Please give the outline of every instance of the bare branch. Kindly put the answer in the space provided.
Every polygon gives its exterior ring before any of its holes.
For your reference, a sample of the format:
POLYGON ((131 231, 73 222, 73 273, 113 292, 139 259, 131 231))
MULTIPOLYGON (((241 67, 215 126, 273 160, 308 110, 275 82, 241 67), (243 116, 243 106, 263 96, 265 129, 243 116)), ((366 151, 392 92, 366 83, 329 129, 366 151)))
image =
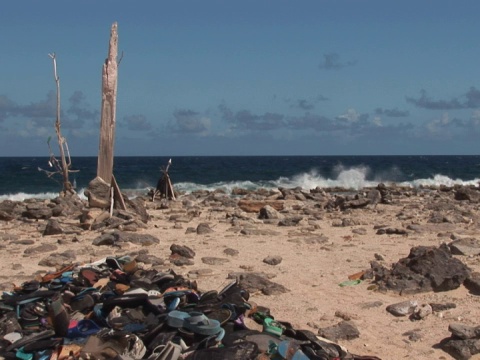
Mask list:
POLYGON ((55 172, 44 170, 38 167, 38 170, 46 173, 48 177, 52 178, 55 174, 61 174, 63 179, 63 192, 66 194, 74 194, 75 192, 72 185, 69 180, 68 177, 69 172, 73 172, 70 170, 71 162, 70 154, 66 140, 61 134, 60 103, 60 80, 57 71, 56 53, 52 53, 48 56, 52 59, 54 72, 54 79, 56 83, 57 97, 56 116, 55 127, 61 158, 61 162, 57 160, 51 148, 50 143, 51 138, 49 137, 47 144, 49 149, 50 155, 49 165, 55 169, 55 172), (68 158, 68 163, 65 157, 65 152, 67 152, 68 158))

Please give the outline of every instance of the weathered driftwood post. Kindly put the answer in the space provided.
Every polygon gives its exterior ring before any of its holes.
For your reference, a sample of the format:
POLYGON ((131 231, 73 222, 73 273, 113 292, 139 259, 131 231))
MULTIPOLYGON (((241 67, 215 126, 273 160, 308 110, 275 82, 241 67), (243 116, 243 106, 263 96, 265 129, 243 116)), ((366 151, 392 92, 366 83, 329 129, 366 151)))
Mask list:
POLYGON ((118 66, 117 60, 118 48, 118 38, 117 23, 115 22, 111 28, 108 56, 103 66, 102 77, 102 93, 101 116, 100 142, 99 147, 97 170, 97 176, 104 180, 106 183, 111 184, 113 175, 114 145, 115 135, 116 113, 116 102, 118 66))
POLYGON ((102 72, 102 93, 101 114, 100 137, 97 170, 97 177, 90 182, 85 194, 88 198, 90 207, 106 208, 110 207, 110 213, 112 213, 114 201, 122 209, 126 209, 126 205, 117 183, 113 174, 114 148, 116 117, 116 105, 117 85, 118 63, 117 57, 118 51, 118 39, 117 24, 115 21, 111 28, 108 56, 103 65, 102 72))

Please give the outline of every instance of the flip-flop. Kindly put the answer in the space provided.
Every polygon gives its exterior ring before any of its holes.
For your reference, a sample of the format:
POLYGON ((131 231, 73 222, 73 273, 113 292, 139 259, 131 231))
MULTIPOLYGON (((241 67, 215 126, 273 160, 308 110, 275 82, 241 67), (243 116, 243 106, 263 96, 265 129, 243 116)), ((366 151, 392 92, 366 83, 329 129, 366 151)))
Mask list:
POLYGON ((282 356, 282 359, 293 360, 307 360, 311 359, 301 350, 299 343, 293 340, 285 340, 278 344, 277 350, 278 354, 282 356))
POLYGON ((279 322, 270 317, 266 317, 263 321, 263 331, 274 335, 280 336, 284 333, 285 327, 279 322))
POLYGON ((69 338, 79 338, 88 337, 97 333, 102 329, 93 321, 89 319, 82 319, 74 326, 68 329, 66 337, 69 338))
POLYGON ((219 321, 222 326, 228 321, 233 318, 232 317, 232 311, 226 308, 215 308, 209 311, 205 311, 205 313, 208 317, 210 319, 219 321))
POLYGON ((165 345, 160 345, 155 348, 147 359, 148 360, 177 360, 180 356, 183 349, 182 346, 171 341, 167 341, 169 342, 165 345))
POLYGON ((52 337, 55 336, 55 332, 52 330, 44 330, 44 331, 33 333, 29 335, 25 336, 20 339, 9 345, 6 349, 7 352, 14 350, 33 342, 41 340, 44 340, 52 337))
POLYGON ((221 330, 220 322, 216 320, 210 319, 202 313, 198 312, 191 312, 189 317, 184 320, 184 328, 197 334, 202 335, 213 335, 218 334, 221 330))
POLYGON ((355 279, 357 280, 350 280, 344 281, 340 283, 339 284, 340 287, 352 286, 360 284, 363 281, 359 279, 355 279))
POLYGON ((186 312, 175 310, 168 312, 166 322, 168 326, 176 328, 180 328, 184 326, 184 323, 185 319, 189 318, 190 314, 186 312))
POLYGON ((305 346, 304 349, 307 354, 311 354, 312 357, 317 356, 327 356, 333 358, 337 357, 341 358, 347 355, 347 351, 337 344, 327 339, 319 337, 319 336, 308 330, 297 330, 295 338, 300 341, 308 341, 310 342, 309 346, 305 346))

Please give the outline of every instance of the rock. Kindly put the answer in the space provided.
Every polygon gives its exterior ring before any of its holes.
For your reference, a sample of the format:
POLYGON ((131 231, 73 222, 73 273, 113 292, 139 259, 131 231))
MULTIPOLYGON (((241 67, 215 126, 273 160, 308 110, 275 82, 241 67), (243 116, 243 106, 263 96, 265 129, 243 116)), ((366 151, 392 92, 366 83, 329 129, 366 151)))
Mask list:
POLYGON ((62 234, 63 232, 62 227, 61 229, 60 225, 57 220, 53 219, 50 219, 47 224, 43 233, 43 236, 55 235, 62 234))
POLYGON ((223 251, 223 252, 225 255, 232 256, 237 256, 239 253, 239 251, 231 248, 228 248, 223 251))
POLYGON ((42 259, 42 260, 37 264, 41 266, 52 267, 61 267, 65 265, 70 265, 76 258, 75 252, 73 251, 67 251, 63 253, 57 253, 51 254, 47 257, 42 259))
POLYGON ((110 213, 107 211, 101 209, 97 209, 93 208, 94 209, 89 209, 83 210, 80 218, 80 222, 81 226, 84 230, 88 230, 98 228, 98 224, 103 224, 103 222, 110 218, 110 213))
POLYGON ((202 235, 206 234, 214 232, 213 231, 208 223, 200 223, 197 227, 196 232, 198 235, 202 235))
POLYGON ((367 193, 367 197, 370 203, 371 204, 375 206, 382 201, 382 196, 381 192, 377 189, 372 189, 374 190, 371 190, 367 193))
POLYGON ((375 281, 379 286, 402 293, 414 293, 430 291, 446 291, 455 289, 462 285, 466 279, 470 276, 470 272, 469 268, 456 258, 453 258, 447 245, 443 244, 439 247, 419 246, 411 249, 408 257, 401 259, 393 265, 391 271, 376 263, 371 263, 372 269, 375 275, 375 281))
POLYGON ((351 321, 342 321, 335 325, 328 327, 324 328, 320 328, 317 334, 328 339, 335 342, 339 340, 351 340, 359 337, 360 335, 359 331, 355 324, 351 321))
POLYGON ((162 259, 161 259, 154 255, 146 254, 140 254, 134 258, 137 263, 152 264, 150 265, 154 266, 162 265, 166 262, 162 259))
POLYGON ((294 216, 286 218, 285 218, 279 221, 278 225, 281 226, 297 226, 299 222, 303 220, 303 217, 301 216, 294 216))
POLYGON ((346 321, 355 320, 353 319, 358 319, 358 316, 354 314, 346 312, 341 310, 337 310, 336 312, 335 310, 335 317, 341 318, 342 319, 346 321))
POLYGON ((30 239, 20 239, 18 240, 14 240, 11 242, 12 244, 23 245, 34 245, 35 243, 35 241, 30 239))
POLYGON ((266 205, 260 209, 258 218, 261 219, 279 219, 283 217, 280 213, 271 206, 270 205, 266 205))
POLYGON ((473 272, 470 276, 470 277, 465 280, 464 285, 470 292, 471 293, 475 295, 480 295, 480 273, 478 272, 473 272))
POLYGON ((451 355, 454 359, 459 360, 466 360, 470 359, 474 355, 480 353, 480 339, 470 339, 464 340, 452 338, 448 338, 440 341, 440 348, 447 353, 451 355))
POLYGON ((385 259, 383 255, 378 253, 375 253, 374 256, 375 260, 380 261, 384 261, 385 259))
POLYGON ((202 276, 209 276, 215 273, 212 271, 214 270, 206 268, 204 269, 200 269, 192 270, 187 273, 190 275, 194 275, 199 277, 202 276))
POLYGON ((160 243, 160 240, 156 237, 152 235, 148 234, 140 234, 122 231, 115 230, 114 234, 118 239, 119 242, 129 242, 133 244, 144 246, 149 246, 160 243))
POLYGON ((87 188, 84 193, 88 200, 88 206, 91 208, 100 208, 104 209, 110 207, 110 199, 111 195, 110 190, 111 186, 101 178, 97 177, 89 183, 87 188))
POLYGON ((194 258, 196 254, 195 253, 192 249, 186 246, 181 246, 176 244, 172 244, 170 247, 171 253, 172 251, 172 255, 179 255, 179 256, 187 258, 192 259, 194 258))
POLYGON ((41 244, 41 245, 33 247, 28 248, 24 250, 24 254, 29 255, 37 254, 42 253, 51 252, 57 250, 58 248, 56 245, 52 244, 41 244))
POLYGON ((413 314, 414 310, 417 308, 418 304, 419 303, 415 300, 407 300, 409 301, 405 301, 389 305, 386 307, 386 311, 390 313, 395 316, 407 316, 413 314))
POLYGON ((422 334, 421 336, 420 330, 416 329, 402 333, 403 336, 408 336, 408 340, 411 341, 415 342, 418 341, 422 339, 422 334))
POLYGON ((467 200, 475 203, 479 202, 480 198, 480 193, 477 189, 473 189, 469 187, 460 187, 456 189, 455 194, 455 200, 467 200))
POLYGON ((374 308, 378 307, 383 306, 383 302, 381 301, 374 301, 370 302, 364 303, 361 304, 361 308, 366 309, 374 308))
POLYGON ((279 233, 272 230, 266 229, 247 228, 243 228, 240 232, 241 234, 246 235, 252 235, 271 236, 275 236, 279 234, 279 233))
POLYGON ((96 238, 92 241, 92 245, 99 246, 112 246, 116 245, 118 241, 118 237, 117 237, 113 234, 107 233, 109 234, 103 234, 96 238))
POLYGON ((239 278, 239 285, 243 288, 252 293, 259 291, 266 295, 277 295, 285 293, 289 291, 284 286, 271 281, 264 276, 254 273, 232 273, 227 276, 230 278, 239 278))
POLYGON ((364 228, 357 228, 352 230, 352 233, 359 235, 365 235, 367 234, 367 230, 364 228))
POLYGON ((13 213, 9 213, 5 211, 1 210, 0 211, 0 220, 3 221, 10 221, 14 219, 15 219, 15 215, 13 213))
POLYGON ((204 264, 213 265, 222 265, 229 262, 230 260, 224 258, 210 257, 203 257, 201 259, 204 264))
POLYGON ((0 220, 5 221, 10 221, 16 218, 15 209, 19 206, 19 202, 17 202, 10 200, 5 200, 1 202, 0 203, 0 220))
POLYGON ((445 311, 451 309, 456 308, 456 304, 454 303, 447 303, 443 304, 435 303, 430 303, 430 305, 432 309, 433 312, 438 312, 445 311))
POLYGON ((194 261, 191 259, 184 257, 172 255, 170 258, 171 263, 172 263, 177 266, 189 266, 194 265, 194 261))
POLYGON ((413 312, 412 317, 413 320, 420 320, 425 318, 433 313, 432 307, 428 304, 421 304, 416 307, 413 312))
POLYGON ((254 213, 258 213, 261 209, 268 205, 275 209, 275 210, 280 211, 284 209, 284 202, 279 200, 275 201, 267 200, 263 201, 243 199, 239 201, 238 200, 237 206, 242 210, 246 212, 254 213))
POLYGON ((460 323, 451 323, 448 328, 449 332, 451 333, 453 337, 455 337, 459 339, 467 339, 480 338, 480 326, 471 326, 460 323))
POLYGON ((22 217, 23 216, 30 219, 48 219, 52 217, 52 210, 44 204, 42 203, 29 203, 31 204, 27 204, 26 209, 27 210, 22 213, 22 217))
POLYGON ((282 261, 282 257, 280 256, 268 256, 267 258, 263 259, 263 262, 270 265, 277 265, 281 263, 282 261))
POLYGON ((363 208, 370 204, 370 200, 367 198, 360 198, 354 200, 345 202, 343 205, 343 209, 351 208, 355 209, 359 208, 363 208))
POLYGON ((180 214, 174 214, 170 216, 169 221, 175 222, 188 223, 191 221, 192 221, 192 217, 190 215, 180 214))
POLYGON ((329 238, 326 236, 322 234, 323 235, 314 236, 303 238, 304 243, 307 244, 313 245, 314 244, 324 244, 328 242, 329 238))
POLYGON ((127 199, 126 202, 127 206, 135 213, 142 222, 146 224, 149 220, 149 218, 150 218, 145 206, 145 202, 142 198, 138 197, 137 197, 133 199, 127 199))
POLYGON ((456 255, 475 256, 480 254, 480 241, 474 238, 465 238, 461 239, 455 240, 448 244, 449 247, 452 254, 456 255))

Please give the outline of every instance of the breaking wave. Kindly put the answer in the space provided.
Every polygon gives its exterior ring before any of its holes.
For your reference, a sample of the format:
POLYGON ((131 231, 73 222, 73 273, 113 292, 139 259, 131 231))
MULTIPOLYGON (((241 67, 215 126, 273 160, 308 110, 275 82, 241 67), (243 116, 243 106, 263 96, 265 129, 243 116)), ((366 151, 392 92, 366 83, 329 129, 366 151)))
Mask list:
MULTIPOLYGON (((222 181, 205 184, 201 184, 194 182, 178 182, 173 184, 176 191, 189 193, 200 190, 212 191, 220 189, 229 194, 236 188, 252 190, 263 188, 268 190, 282 188, 293 188, 298 187, 308 190, 316 188, 333 188, 338 187, 353 190, 357 190, 367 187, 376 187, 380 182, 390 185, 395 184, 408 187, 417 188, 423 186, 433 187, 443 185, 447 186, 460 185, 473 185, 478 186, 480 178, 476 178, 472 180, 453 179, 440 173, 428 178, 416 179, 408 179, 409 175, 402 174, 400 170, 394 166, 390 169, 375 173, 367 166, 346 167, 342 165, 337 165, 330 172, 328 176, 320 173, 318 169, 314 169, 288 177, 281 176, 274 180, 246 181, 222 181)), ((31 198, 44 199, 51 199, 58 196, 58 192, 43 192, 35 193, 20 192, 10 194, 0 195, 0 201, 8 200, 21 201, 31 198)), ((133 188, 124 189, 120 183, 123 192, 130 198, 146 194, 156 186, 145 181, 136 181, 133 188)), ((83 187, 77 191, 81 198, 85 198, 83 187)))

